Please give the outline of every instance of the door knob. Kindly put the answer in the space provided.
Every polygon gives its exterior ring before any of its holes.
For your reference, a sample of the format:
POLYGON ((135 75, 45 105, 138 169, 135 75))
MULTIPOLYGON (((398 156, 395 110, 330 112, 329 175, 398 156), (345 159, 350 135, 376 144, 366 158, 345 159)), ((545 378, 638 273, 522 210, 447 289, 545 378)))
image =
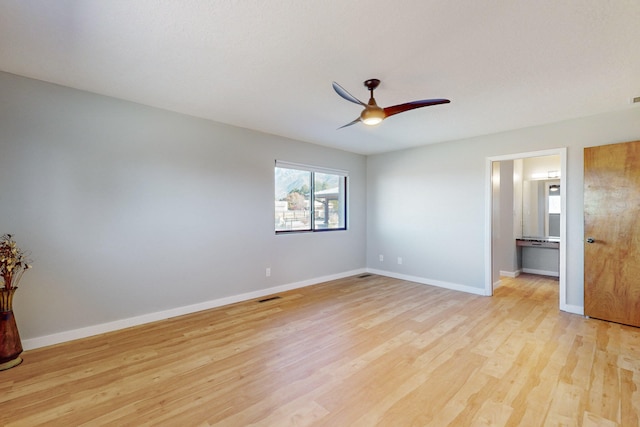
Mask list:
POLYGON ((588 237, 586 240, 587 243, 594 243, 595 241, 595 239, 591 237, 588 237))

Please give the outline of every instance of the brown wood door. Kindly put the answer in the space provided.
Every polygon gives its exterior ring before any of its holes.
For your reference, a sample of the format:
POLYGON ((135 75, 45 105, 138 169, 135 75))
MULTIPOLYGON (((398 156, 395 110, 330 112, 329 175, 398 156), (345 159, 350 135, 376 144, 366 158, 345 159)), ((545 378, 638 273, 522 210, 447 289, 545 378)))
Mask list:
POLYGON ((584 252, 585 262, 585 294, 584 299, 585 315, 596 318, 634 326, 640 326, 640 141, 585 148, 584 153, 584 202, 585 234, 584 252))

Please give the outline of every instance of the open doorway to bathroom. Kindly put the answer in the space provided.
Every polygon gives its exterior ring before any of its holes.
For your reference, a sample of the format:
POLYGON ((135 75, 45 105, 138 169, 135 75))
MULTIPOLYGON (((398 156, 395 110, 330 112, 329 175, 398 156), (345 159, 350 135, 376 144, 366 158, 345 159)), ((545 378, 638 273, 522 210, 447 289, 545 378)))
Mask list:
POLYGON ((493 289, 500 285, 501 278, 513 278, 523 273, 543 275, 557 278, 559 286, 559 305, 561 309, 566 303, 566 247, 565 243, 566 225, 566 148, 487 158, 487 203, 485 244, 486 262, 485 293, 493 296, 493 289))

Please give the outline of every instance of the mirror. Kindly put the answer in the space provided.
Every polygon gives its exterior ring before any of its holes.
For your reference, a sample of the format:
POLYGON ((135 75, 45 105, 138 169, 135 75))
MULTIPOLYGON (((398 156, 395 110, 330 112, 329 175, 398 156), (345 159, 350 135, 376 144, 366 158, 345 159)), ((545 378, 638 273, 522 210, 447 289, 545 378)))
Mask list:
POLYGON ((551 180, 532 180, 523 182, 523 222, 522 235, 533 237, 560 237, 560 232, 559 228, 560 220, 560 180, 555 179, 551 180))
POLYGON ((522 211, 521 236, 527 237, 560 238, 560 202, 561 198, 559 173, 560 167, 560 156, 546 156, 522 159, 522 164, 516 167, 521 173, 522 190, 521 195, 522 211))

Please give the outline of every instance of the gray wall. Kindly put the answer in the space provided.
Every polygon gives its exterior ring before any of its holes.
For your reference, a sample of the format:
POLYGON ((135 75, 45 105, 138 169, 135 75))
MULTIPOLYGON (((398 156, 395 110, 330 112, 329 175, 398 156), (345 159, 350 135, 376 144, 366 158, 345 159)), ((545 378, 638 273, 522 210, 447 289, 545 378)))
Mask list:
POLYGON ((514 232, 514 161, 512 160, 493 162, 493 179, 499 178, 493 185, 493 242, 492 246, 493 254, 493 264, 492 279, 493 283, 499 282, 500 278, 501 272, 514 273, 518 270, 518 262, 514 232))
POLYGON ((567 292, 567 305, 582 308, 583 301, 583 148, 640 139, 640 107, 625 105, 621 99, 621 110, 617 112, 457 141, 371 156, 367 160, 367 263, 368 267, 430 280, 447 282, 480 289, 484 288, 485 266, 484 242, 485 236, 485 162, 488 157, 567 147, 567 292), (394 259, 398 256, 403 256, 403 265, 398 265, 394 259), (385 254, 384 262, 379 261, 378 254, 385 254))
POLYGON ((22 339, 29 339, 259 290, 365 268, 365 174, 366 160, 363 156, 206 121, 0 72, 0 233, 14 233, 19 245, 32 252, 34 268, 25 275, 14 306, 22 339), (349 231, 275 236, 274 229, 274 159, 349 170, 349 231), (266 277, 265 268, 271 267, 271 277, 266 277))

